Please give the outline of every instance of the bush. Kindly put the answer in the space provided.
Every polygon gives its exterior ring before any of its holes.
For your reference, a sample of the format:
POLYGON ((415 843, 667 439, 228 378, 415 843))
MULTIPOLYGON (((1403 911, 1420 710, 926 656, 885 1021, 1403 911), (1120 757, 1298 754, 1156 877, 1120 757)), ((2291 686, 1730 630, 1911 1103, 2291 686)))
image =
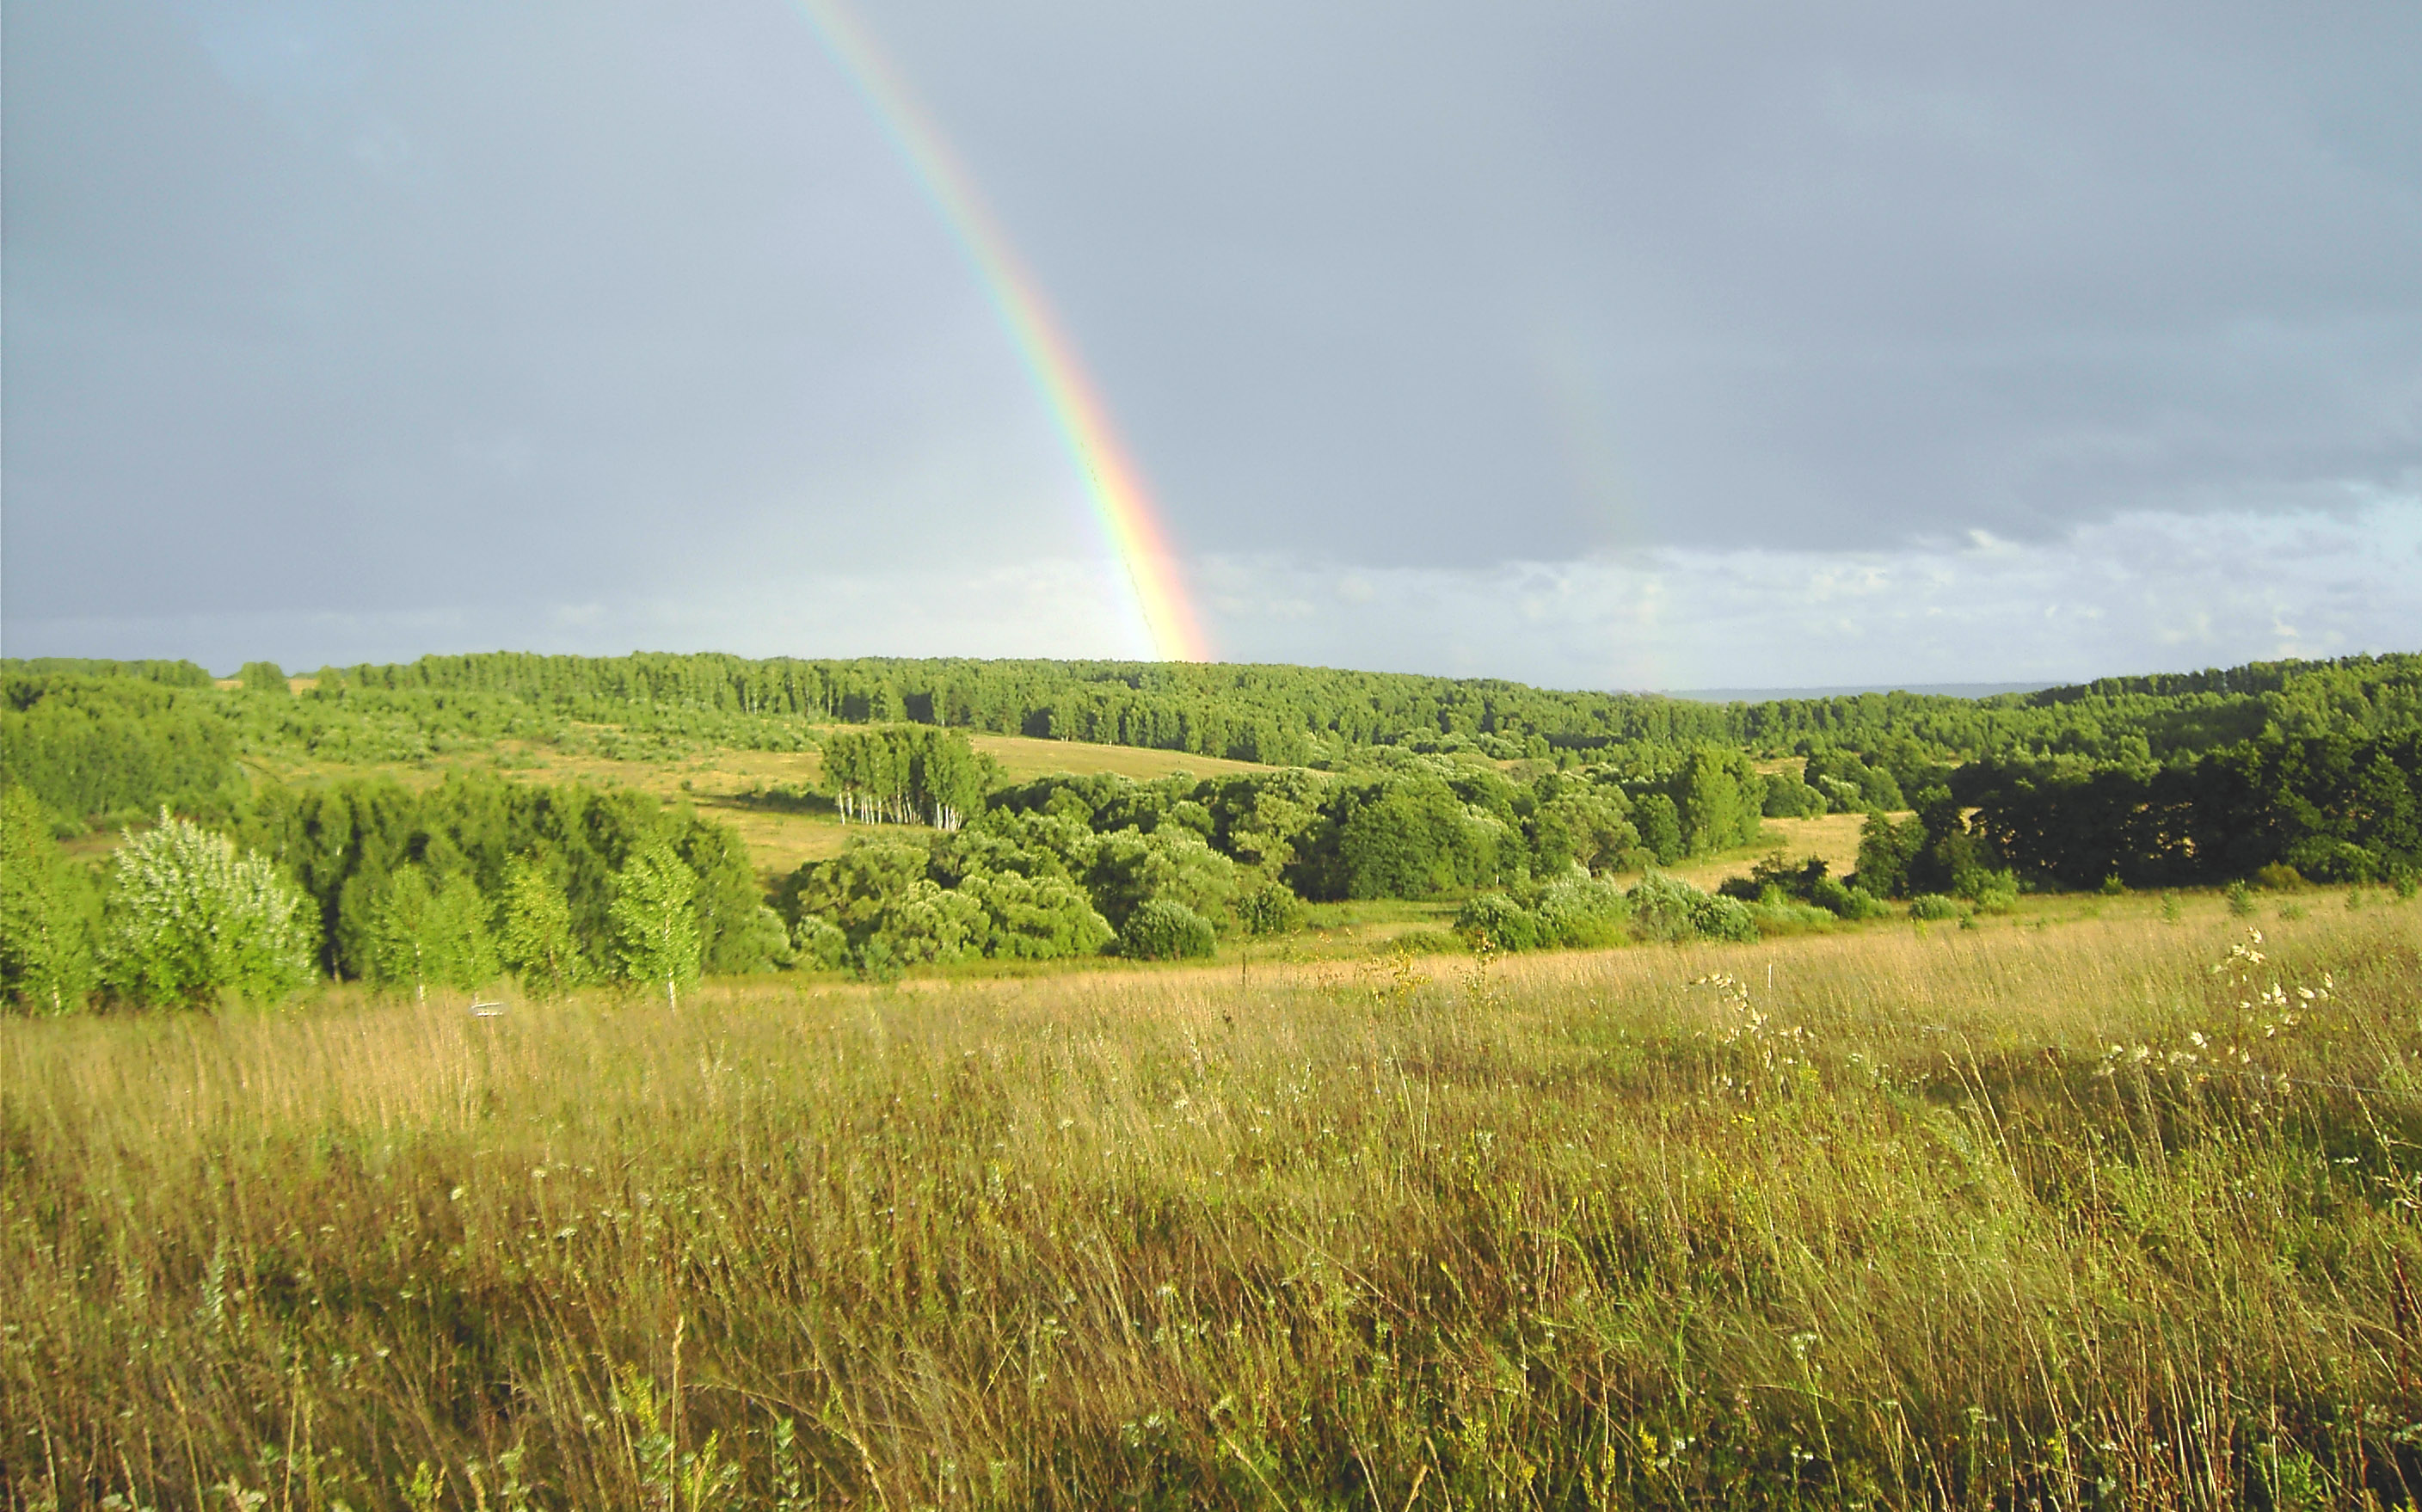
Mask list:
POLYGON ((255 1000, 275 999, 311 979, 319 943, 318 921, 301 892, 284 880, 268 860, 249 853, 240 857, 232 842, 163 811, 157 827, 128 842, 118 853, 110 896, 103 977, 117 997, 137 1003, 209 1006, 226 993, 255 1000))
POLYGON ((978 873, 965 878, 957 890, 982 907, 988 926, 981 943, 983 953, 997 957, 1045 959, 1094 954, 1114 937, 1112 927, 1074 883, 1055 876, 1030 877, 1014 873, 978 873))
POLYGON ((1119 936, 1120 953, 1133 959, 1161 960, 1210 956, 1214 952, 1217 935, 1210 921, 1186 905, 1169 899, 1154 898, 1141 903, 1129 915, 1119 936))
POLYGON ((1862 921, 1888 916, 1891 909, 1864 888, 1847 885, 1832 877, 1820 877, 1809 889, 1808 901, 1845 921, 1862 921))
POLYGON ((1454 928, 1456 935, 1476 946, 1484 939, 1498 950, 1515 952, 1536 949, 1542 942, 1539 918, 1502 892, 1487 892, 1470 898, 1458 912, 1454 928))
POLYGON ((1238 895, 1230 905, 1242 931, 1249 938, 1263 938, 1294 932, 1301 927, 1303 914, 1301 901, 1282 881, 1267 881, 1238 895))
POLYGON ((1944 894, 1919 894, 1909 906, 1909 917, 1917 921, 1937 921, 1957 920, 1966 917, 1967 910, 1958 900, 1944 894))
POLYGON ((1891 910, 1888 905, 1864 889, 1853 886, 1848 890, 1848 906, 1842 912, 1843 919, 1854 921, 1864 921, 1889 917, 1891 910))
POLYGON ((1538 921, 1543 942, 1569 948, 1596 948, 1613 944, 1624 937, 1631 910, 1621 890, 1611 882, 1573 874, 1555 881, 1542 890, 1533 908, 1538 921))
POLYGON ((1759 937, 1755 917, 1749 906, 1738 899, 1711 895, 1663 874, 1650 873, 1628 895, 1635 933, 1645 938, 1671 941, 1703 938, 1748 941, 1759 937))
POLYGON ((1698 935, 1703 938, 1743 942, 1754 941, 1760 937, 1757 917, 1749 906, 1737 900, 1702 894, 1704 901, 1694 908, 1691 921, 1698 935))
POLYGON ((1764 817, 1808 817, 1824 814, 1828 806, 1825 795, 1803 781, 1798 774, 1786 771, 1769 776, 1766 780, 1761 808, 1764 817))
POLYGON ((2014 911, 2021 890, 2016 874, 2006 869, 1992 871, 1971 868, 1961 872, 1955 882, 1954 894, 1974 906, 1978 912, 1999 915, 2014 911))
POLYGON ((2253 917, 2257 910, 2250 890, 2243 880, 2230 883, 2225 892, 2227 910, 2233 917, 2243 918, 2253 917))
POLYGON ((794 933, 794 941, 799 965, 811 969, 838 969, 846 963, 848 955, 848 939, 843 932, 826 920, 810 915, 801 917, 794 933))
POLYGON ((92 939, 99 911, 99 895, 86 870, 67 863, 52 837, 53 821, 40 803, 22 783, 0 789, 0 996, 41 1011, 59 1013, 82 1006, 93 971, 92 939))
POLYGON ((1836 922, 1836 916, 1828 910, 1779 895, 1750 906, 1753 921, 1761 936, 1795 934, 1829 928, 1836 922))
POLYGON ((2254 884, 2267 890, 2277 891, 2301 891, 2306 885, 2305 879, 2295 867, 2282 863, 2271 863, 2260 868, 2254 874, 2254 884))
POLYGON ((1707 896, 1696 889, 1662 874, 1651 871, 1627 894, 1632 913, 1634 930, 1643 939, 1676 941, 1696 937, 1697 932, 1693 918, 1697 903, 1707 896))

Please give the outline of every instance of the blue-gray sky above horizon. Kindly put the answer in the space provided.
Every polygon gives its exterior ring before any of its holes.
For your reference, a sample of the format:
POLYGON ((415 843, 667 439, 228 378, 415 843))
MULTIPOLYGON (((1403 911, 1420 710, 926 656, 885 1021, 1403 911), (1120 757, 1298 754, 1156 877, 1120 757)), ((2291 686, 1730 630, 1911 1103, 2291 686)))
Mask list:
MULTIPOLYGON (((2020 681, 2422 646, 2422 8, 2410 5, 1339 5, 857 2, 857 13, 948 136, 1061 320, 1148 480, 1220 655, 1633 687, 2020 681)), ((950 231, 799 8, 781 0, 381 5, 348 0, 5 0, 0 625, 7 653, 353 662, 469 649, 723 649, 756 654, 1135 654, 1116 573, 1045 405, 950 231)))

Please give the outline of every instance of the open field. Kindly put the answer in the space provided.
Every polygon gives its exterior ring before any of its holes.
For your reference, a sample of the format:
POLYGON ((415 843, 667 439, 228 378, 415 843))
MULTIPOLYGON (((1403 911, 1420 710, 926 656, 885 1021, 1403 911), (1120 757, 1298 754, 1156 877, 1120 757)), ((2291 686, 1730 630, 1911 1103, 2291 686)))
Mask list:
POLYGON ((1896 924, 1801 939, 1500 959, 1333 960, 1037 976, 917 979, 888 990, 795 979, 712 984, 672 1016, 638 999, 516 1005, 496 1020, 330 993, 286 1013, 0 1021, 0 1482, 13 1506, 669 1507, 2157 1506, 2409 1504, 2422 1477, 2422 905, 2318 895, 2266 907, 2260 946, 2207 894, 2168 925, 2150 898, 2070 899, 1974 930, 1896 924))
POLYGON ((1710 891, 1727 877, 1747 874, 1754 863, 1779 849, 1792 861, 1814 856, 1826 859, 1831 875, 1842 878, 1855 870, 1861 830, 1866 819, 1863 813, 1844 813, 1804 818, 1768 818, 1762 822, 1762 836, 1756 844, 1690 860, 1666 869, 1672 875, 1710 891))

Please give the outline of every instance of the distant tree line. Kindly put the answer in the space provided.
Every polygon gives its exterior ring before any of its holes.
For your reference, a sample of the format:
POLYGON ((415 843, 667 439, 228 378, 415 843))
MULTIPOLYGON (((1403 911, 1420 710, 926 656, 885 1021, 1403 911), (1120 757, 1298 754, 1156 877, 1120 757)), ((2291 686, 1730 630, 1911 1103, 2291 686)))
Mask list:
POLYGON ((1775 754, 1810 746, 1856 747, 1888 736, 1915 740, 1943 758, 2080 755, 2109 762, 2164 760, 2272 733, 2387 733, 2422 723, 2422 656, 2407 654, 2270 663, 2177 676, 2133 678, 1977 700, 1895 692, 1719 705, 1648 695, 1545 690, 1507 682, 1252 665, 955 659, 750 660, 729 655, 653 654, 595 658, 494 653, 322 671, 322 682, 366 692, 475 694, 595 718, 612 712, 680 710, 829 723, 911 723, 1179 750, 1283 765, 1335 761, 1357 748, 1465 741, 1490 757, 1570 755, 1584 764, 1624 748, 1716 744, 1775 754))
POLYGON ((213 705, 209 683, 145 675, 97 675, 88 669, 26 672, 14 664, 0 677, 0 782, 28 789, 49 811, 63 816, 141 813, 170 798, 217 792, 235 780, 236 729, 213 705))

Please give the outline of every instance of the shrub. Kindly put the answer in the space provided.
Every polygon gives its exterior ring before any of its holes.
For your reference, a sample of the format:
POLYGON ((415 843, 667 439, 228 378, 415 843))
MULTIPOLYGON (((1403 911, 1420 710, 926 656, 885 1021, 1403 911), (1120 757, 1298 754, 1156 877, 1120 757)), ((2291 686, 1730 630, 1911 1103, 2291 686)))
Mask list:
POLYGON ((248 853, 240 857, 232 842, 162 811, 159 827, 129 841, 118 853, 109 903, 103 977, 117 996, 137 1003, 207 1006, 226 993, 255 1000, 273 1000, 311 979, 319 942, 317 921, 301 892, 282 878, 269 860, 248 853))
POLYGON ((1120 953, 1129 958, 1159 960, 1210 956, 1215 950, 1216 933, 1211 922, 1187 906, 1171 899, 1154 898, 1141 903, 1130 913, 1119 936, 1120 953))
POLYGON ((1974 906, 1978 912, 1995 915, 2006 914, 2014 911, 2021 889, 2016 874, 2006 869, 1991 871, 1971 868, 1960 873, 1955 883, 1954 894, 1974 906))
POLYGON ((2241 880, 2230 883, 2225 893, 2227 909, 2233 917, 2243 918, 2253 917, 2257 910, 2250 890, 2245 882, 2241 880))
POLYGON ((1455 934, 1475 946, 1484 938, 1498 950, 1517 952, 1537 948, 1542 942, 1539 918, 1502 892, 1486 892, 1469 899, 1458 912, 1454 925, 1455 934))
POLYGON ((1759 937, 1755 917, 1749 906, 1738 899, 1712 895, 1662 874, 1651 873, 1630 890, 1628 899, 1633 916, 1635 932, 1646 938, 1672 941, 1704 938, 1752 941, 1759 937))
POLYGON ((1953 921, 1964 918, 1968 911, 1958 899, 1945 895, 1929 893, 1919 895, 1911 902, 1908 916, 1914 920, 1928 921, 1953 921))
POLYGON ((1456 933, 1446 929, 1428 928, 1410 931, 1389 941, 1388 948, 1392 952, 1408 955, 1462 953, 1468 947, 1468 942, 1456 933))
POLYGON ((2105 876, 2099 890, 2103 896, 2119 896, 2124 894, 2127 890, 2124 881, 2115 872, 2105 876))
POLYGON ((2295 867, 2282 863, 2272 863, 2259 868, 2254 875, 2255 885, 2271 891, 2294 891, 2303 890, 2306 885, 2305 879, 2295 867))
POLYGON ((1631 912, 1622 891, 1610 881, 1574 875, 1560 878, 1542 890, 1533 907, 1543 942, 1572 948, 1595 948, 1614 944, 1624 937, 1631 912))
POLYGON ((1243 933, 1250 938, 1263 938, 1294 932, 1301 927, 1303 914, 1300 899, 1282 882, 1271 879, 1238 895, 1230 906, 1243 933))
POLYGON ((794 943, 799 964, 810 969, 838 969, 845 964, 848 956, 848 938, 841 930, 825 919, 810 915, 801 917, 794 932, 794 943))
POLYGON ((1695 904, 1706 896, 1698 890, 1660 873, 1649 872, 1627 895, 1633 916, 1635 933, 1646 939, 1675 941, 1695 937, 1697 931, 1693 919, 1695 904))
POLYGON ((1828 910, 1778 894, 1749 907, 1754 922, 1761 936, 1795 934, 1828 928, 1836 922, 1836 916, 1828 910))
POLYGON ((1699 937, 1710 939, 1747 942, 1760 937, 1757 917, 1749 906, 1737 900, 1702 894, 1703 901, 1694 908, 1691 921, 1699 937))
POLYGON ((1855 921, 1874 920, 1889 917, 1891 910, 1888 905, 1863 888, 1852 886, 1848 890, 1848 903, 1842 916, 1846 919, 1855 921))
POLYGON ((1014 873, 978 873, 961 881, 959 894, 981 906, 987 927, 981 943, 984 953, 998 957, 1042 959, 1094 954, 1114 937, 1112 928, 1076 884, 1055 876, 1029 877, 1014 873))

